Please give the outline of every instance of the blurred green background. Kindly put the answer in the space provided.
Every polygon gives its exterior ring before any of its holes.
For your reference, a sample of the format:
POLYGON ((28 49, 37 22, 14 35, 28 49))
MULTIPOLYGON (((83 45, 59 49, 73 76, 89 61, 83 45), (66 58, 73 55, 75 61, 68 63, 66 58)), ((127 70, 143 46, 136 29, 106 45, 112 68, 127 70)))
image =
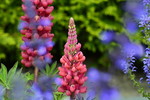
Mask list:
MULTIPOLYGON (((52 51, 52 53, 54 56, 53 60, 55 60, 59 61, 60 58, 63 54, 63 48, 67 38, 68 24, 69 18, 72 17, 75 19, 78 37, 79 42, 82 44, 82 50, 85 55, 87 58, 86 62, 89 63, 89 66, 97 66, 101 68, 102 69, 107 69, 110 65, 110 61, 108 55, 108 50, 112 49, 115 45, 115 43, 111 43, 107 45, 103 44, 100 40, 100 33, 105 30, 113 30, 117 32, 117 33, 121 33, 125 31, 123 25, 123 17, 124 13, 122 8, 122 4, 126 1, 124 0, 54 0, 53 6, 55 7, 54 12, 53 10, 52 14, 55 18, 53 21, 54 24, 52 32, 56 35, 55 36, 52 40, 56 43, 52 51)), ((21 8, 21 4, 22 4, 21 0, 5 0, 2 2, 0 2, 0 63, 3 63, 7 66, 12 66, 16 61, 20 61, 21 58, 20 53, 20 45, 23 41, 21 40, 21 36, 22 36, 19 32, 17 28, 20 21, 20 16, 24 15, 24 14, 21 8)), ((22 66, 24 65, 19 64, 22 66)))

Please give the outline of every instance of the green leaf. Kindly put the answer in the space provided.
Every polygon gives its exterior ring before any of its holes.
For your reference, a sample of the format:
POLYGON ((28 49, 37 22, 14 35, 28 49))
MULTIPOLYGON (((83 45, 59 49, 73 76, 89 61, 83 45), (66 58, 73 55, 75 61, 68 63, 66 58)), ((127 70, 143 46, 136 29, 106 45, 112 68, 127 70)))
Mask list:
POLYGON ((16 62, 13 67, 9 70, 8 75, 8 84, 10 84, 10 82, 14 76, 16 72, 18 66, 18 62, 16 62))
POLYGON ((51 67, 48 65, 45 66, 47 67, 43 70, 41 70, 44 74, 48 76, 57 74, 58 73, 58 69, 56 68, 57 62, 58 61, 54 62, 51 66, 51 67))
POLYGON ((46 75, 49 75, 50 70, 51 70, 49 65, 47 63, 45 71, 46 75))
POLYGON ((3 64, 1 64, 1 68, 2 78, 1 77, 2 81, 2 83, 3 81, 5 85, 6 84, 7 76, 7 69, 5 65, 3 64))
POLYGON ((27 81, 33 80, 34 79, 34 75, 28 72, 26 74, 25 72, 25 77, 27 81))
POLYGON ((55 61, 51 66, 49 74, 55 75, 57 72, 58 71, 56 67, 57 63, 57 61, 55 61))
POLYGON ((54 92, 54 100, 61 100, 63 97, 63 93, 61 92, 54 92))

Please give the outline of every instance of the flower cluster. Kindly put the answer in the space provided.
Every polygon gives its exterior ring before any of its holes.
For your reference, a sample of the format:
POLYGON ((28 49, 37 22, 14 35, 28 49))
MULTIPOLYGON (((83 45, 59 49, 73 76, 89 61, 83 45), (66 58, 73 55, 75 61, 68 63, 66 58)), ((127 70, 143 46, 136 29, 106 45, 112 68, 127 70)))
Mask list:
POLYGON ((150 0, 143 0, 144 8, 145 6, 144 13, 141 18, 139 23, 139 27, 143 27, 144 29, 144 31, 150 30, 150 24, 149 26, 150 22, 150 12, 149 14, 150 10, 150 0))
POLYGON ((59 75, 62 76, 62 84, 58 89, 59 93, 60 92, 66 93, 66 95, 75 97, 78 93, 85 93, 87 89, 85 86, 82 86, 87 79, 87 76, 86 78, 85 73, 87 70, 86 65, 82 63, 85 59, 85 57, 81 51, 80 52, 81 45, 79 42, 77 45, 77 37, 76 30, 73 18, 71 18, 69 24, 69 29, 67 43, 65 44, 64 55, 60 60, 60 61, 62 64, 62 66, 58 68, 59 70, 59 75))
POLYGON ((40 60, 42 62, 40 63, 45 63, 50 62, 52 57, 51 53, 49 53, 52 49, 54 43, 52 41, 54 34, 51 33, 51 29, 53 25, 53 24, 51 21, 53 18, 50 13, 53 11, 54 7, 49 5, 53 3, 53 0, 21 0, 25 3, 22 6, 22 8, 25 13, 25 15, 21 17, 22 23, 19 25, 23 25, 21 26, 21 30, 20 32, 24 35, 21 39, 25 42, 24 43, 21 47, 21 48, 23 51, 21 53, 23 60, 20 62, 23 64, 27 67, 29 67, 33 65, 35 66, 39 65, 36 62, 40 60))
POLYGON ((115 32, 110 30, 106 30, 108 31, 103 31, 100 36, 100 38, 102 42, 107 44, 108 43, 112 42, 114 40, 115 36, 115 32))
POLYGON ((146 75, 148 84, 150 84, 150 67, 149 69, 150 65, 150 49, 148 48, 146 48, 146 53, 145 57, 147 57, 143 59, 143 63, 144 63, 143 69, 146 75))
POLYGON ((112 62, 115 66, 118 69, 123 70, 124 73, 128 73, 129 70, 134 71, 136 71, 136 68, 134 64, 136 59, 137 58, 138 58, 142 57, 144 53, 144 49, 142 45, 140 44, 132 43, 127 36, 123 35, 116 35, 115 39, 115 43, 116 41, 119 45, 119 47, 114 49, 115 50, 111 51, 110 55, 112 60, 112 62))
POLYGON ((150 0, 143 0, 143 4, 145 5, 149 5, 150 4, 150 0))
POLYGON ((121 97, 120 93, 116 87, 112 86, 112 84, 110 84, 110 83, 112 79, 112 78, 111 74, 103 72, 101 72, 94 68, 89 68, 87 74, 88 80, 86 85, 88 86, 88 90, 84 97, 82 95, 78 95, 77 98, 77 100, 118 100, 122 99, 119 97, 121 97))
POLYGON ((31 88, 31 93, 33 93, 33 95, 29 96, 29 99, 27 100, 53 100, 53 88, 52 90, 53 79, 49 77, 45 76, 41 76, 38 81, 38 83, 34 83, 31 88))

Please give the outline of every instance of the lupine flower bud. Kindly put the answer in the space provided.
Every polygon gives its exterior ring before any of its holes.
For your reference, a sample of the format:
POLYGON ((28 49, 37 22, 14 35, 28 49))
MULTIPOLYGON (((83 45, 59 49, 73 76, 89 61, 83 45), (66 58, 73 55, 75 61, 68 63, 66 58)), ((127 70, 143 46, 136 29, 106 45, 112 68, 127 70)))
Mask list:
POLYGON ((60 60, 60 61, 62 64, 62 66, 58 68, 59 70, 59 74, 62 78, 62 87, 61 85, 58 89, 59 92, 63 92, 67 94, 66 95, 70 96, 74 96, 78 94, 79 93, 85 93, 86 91, 86 87, 82 86, 85 82, 87 79, 87 77, 85 77, 85 72, 87 71, 86 66, 83 62, 85 59, 85 57, 81 51, 80 52, 81 44, 79 43, 77 43, 77 39, 76 30, 73 18, 71 18, 69 24, 69 29, 67 42, 64 47, 64 55, 60 60))
POLYGON ((53 0, 22 0, 23 2, 22 8, 25 13, 25 15, 20 18, 23 20, 22 24, 19 26, 21 30, 20 31, 24 36, 23 35, 22 39, 25 43, 21 46, 22 52, 22 56, 23 60, 21 62, 27 67, 33 66, 40 67, 47 65, 45 64, 51 62, 52 55, 49 52, 51 51, 54 44, 52 41, 54 34, 51 33, 51 29, 53 25, 54 24, 50 21, 54 18, 49 14, 53 11, 54 7, 48 5, 52 4, 53 0))

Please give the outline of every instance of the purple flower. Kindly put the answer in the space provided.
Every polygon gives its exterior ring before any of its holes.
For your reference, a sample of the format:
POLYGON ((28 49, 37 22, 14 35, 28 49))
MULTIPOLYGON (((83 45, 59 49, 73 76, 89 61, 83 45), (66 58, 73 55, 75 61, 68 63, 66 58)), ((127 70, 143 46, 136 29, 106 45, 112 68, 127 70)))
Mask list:
POLYGON ((13 78, 11 84, 11 88, 9 92, 8 98, 12 100, 17 100, 19 98, 21 100, 28 100, 28 96, 29 96, 27 92, 27 82, 22 74, 16 74, 13 78))
POLYGON ((137 24, 133 19, 129 19, 129 18, 125 20, 126 26, 125 26, 128 31, 128 32, 133 34, 137 32, 138 28, 137 24))
POLYGON ((31 91, 33 94, 30 98, 29 100, 53 100, 53 91, 52 87, 53 79, 46 76, 43 76, 39 78, 38 83, 34 83, 32 87, 31 86, 31 91))
POLYGON ((23 50, 26 50, 28 48, 24 42, 20 47, 22 51, 23 50))
POLYGON ((140 49, 138 48, 139 47, 131 43, 127 43, 123 45, 122 50, 122 59, 123 63, 122 64, 121 62, 122 66, 124 66, 123 70, 125 74, 126 73, 130 70, 133 71, 137 71, 135 70, 136 68, 134 65, 135 61, 135 57, 133 56, 138 55, 142 56, 141 55, 141 53, 142 52, 137 52, 138 49, 140 51, 140 49))
POLYGON ((140 84, 141 83, 143 82, 143 78, 142 76, 139 80, 140 84))
POLYGON ((21 21, 18 26, 18 30, 21 30, 28 26, 28 23, 24 21, 21 21))
POLYGON ((3 97, 6 91, 4 87, 0 85, 0 100, 3 100, 3 97))
POLYGON ((57 77, 55 77, 54 80, 55 84, 59 86, 62 85, 61 80, 61 78, 57 77))
POLYGON ((144 50, 142 45, 138 44, 133 44, 135 43, 126 42, 128 43, 124 43, 122 46, 122 50, 125 55, 131 56, 135 56, 140 57, 144 54, 144 50))
POLYGON ((35 58, 33 62, 34 66, 35 66, 39 68, 41 70, 46 67, 46 65, 51 63, 53 61, 48 57, 44 57, 42 61, 40 58, 35 58))
POLYGON ((144 27, 146 29, 144 30, 149 30, 150 28, 150 17, 146 15, 143 15, 140 20, 139 25, 139 27, 144 27))
POLYGON ((25 11, 27 15, 31 18, 34 18, 36 16, 36 12, 34 8, 33 7, 34 5, 32 4, 34 3, 29 0, 24 0, 24 4, 26 8, 26 11, 25 11))
POLYGON ((146 81, 147 81, 149 85, 150 83, 150 67, 149 69, 150 63, 150 49, 148 48, 146 48, 146 54, 144 60, 143 58, 143 62, 144 64, 143 69, 146 75, 147 79, 146 81))
POLYGON ((117 35, 115 39, 120 45, 120 47, 119 47, 112 52, 111 53, 112 60, 114 61, 115 58, 115 62, 113 62, 117 67, 118 68, 122 70, 123 70, 124 73, 126 73, 130 70, 133 71, 137 71, 135 70, 136 68, 134 65, 135 61, 135 57, 140 58, 138 57, 142 57, 144 53, 143 46, 139 44, 131 43, 127 37, 128 36, 121 35, 117 35))
POLYGON ((125 74, 128 73, 129 70, 134 71, 136 71, 136 67, 134 66, 135 58, 136 57, 131 56, 126 58, 125 58, 120 61, 122 62, 119 62, 119 63, 121 67, 121 68, 125 74))
POLYGON ((146 5, 150 5, 150 0, 143 0, 143 4, 146 5))
POLYGON ((96 100, 94 99, 99 100, 120 100, 120 95, 119 91, 115 88, 109 85, 111 84, 109 84, 111 80, 111 75, 107 73, 101 72, 100 73, 97 69, 93 68, 91 68, 88 70, 87 77, 88 75, 87 87, 88 85, 88 90, 85 96, 84 97, 80 95, 77 96, 78 100, 96 100))
POLYGON ((47 41, 46 43, 46 47, 52 47, 56 44, 52 41, 47 41))
POLYGON ((90 82, 98 84, 97 83, 100 85, 98 82, 104 82, 102 83, 106 82, 106 83, 110 81, 111 79, 111 77, 108 73, 100 72, 96 69, 94 68, 90 68, 87 74, 88 80, 90 82))
POLYGON ((108 85, 111 79, 111 75, 107 73, 101 72, 100 73, 97 69, 93 68, 90 68, 88 71, 87 75, 88 79, 87 83, 88 87, 88 92, 87 90, 86 98, 90 98, 86 100, 90 100, 94 98, 98 95, 99 95, 100 92, 102 88, 104 88, 108 87, 108 85))
POLYGON ((38 24, 44 26, 48 26, 52 23, 51 22, 48 18, 44 18, 40 19, 38 24))
POLYGON ((140 19, 141 15, 143 15, 145 12, 143 8, 144 8, 143 5, 142 6, 140 0, 127 0, 125 7, 125 10, 131 15, 135 18, 138 19, 140 19))
POLYGON ((51 55, 50 51, 51 51, 54 44, 52 41, 54 34, 51 33, 51 29, 53 25, 54 24, 50 21, 54 18, 50 14, 54 8, 53 6, 48 7, 54 1, 45 1, 43 5, 43 1, 39 0, 38 1, 32 0, 22 0, 23 4, 22 3, 22 8, 25 13, 25 15, 23 16, 21 16, 21 20, 25 21, 24 22, 20 23, 19 27, 20 31, 24 36, 23 35, 22 39, 25 43, 21 46, 22 51, 21 53, 23 60, 22 58, 21 63, 28 67, 35 66, 33 67, 43 68, 45 65, 50 63, 53 56, 51 55), (26 24, 27 22, 27 26, 26 24))
POLYGON ((50 64, 52 61, 51 56, 48 51, 54 46, 54 43, 48 39, 35 39, 31 41, 26 41, 25 43, 21 45, 21 49, 24 50, 26 50, 29 46, 31 49, 32 50, 37 50, 37 55, 39 56, 35 57, 34 56, 33 63, 34 65, 40 69, 44 68, 46 65, 46 64, 50 64))
MULTIPOLYGON (((150 14, 149 11, 150 13, 150 5, 149 7, 150 3, 150 0, 143 0, 143 4, 145 8, 145 10, 144 8, 145 14, 144 12, 140 18, 139 27, 142 27, 144 32, 148 30, 150 30, 150 16, 149 18, 150 14)), ((147 34, 145 34, 146 35, 147 37, 147 34)), ((149 37, 150 36, 148 36, 148 37, 149 37)))
POLYGON ((46 54, 47 50, 46 51, 46 47, 42 46, 40 48, 39 46, 38 53, 40 55, 42 55, 46 54))
POLYGON ((100 38, 103 43, 108 43, 112 42, 115 36, 115 32, 113 31, 107 30, 109 31, 104 31, 100 34, 100 38))
POLYGON ((29 100, 53 100, 53 96, 51 92, 49 91, 42 92, 39 87, 35 84, 34 84, 31 89, 32 93, 33 91, 33 96, 31 96, 29 100))
POLYGON ((127 64, 126 59, 120 59, 122 58, 118 59, 120 58, 116 59, 115 64, 117 68, 124 71, 124 73, 128 72, 127 69, 126 65, 127 66, 128 66, 128 62, 127 64))
POLYGON ((120 94, 118 90, 114 88, 106 88, 108 89, 103 89, 101 92, 100 96, 100 100, 120 100, 120 94))

